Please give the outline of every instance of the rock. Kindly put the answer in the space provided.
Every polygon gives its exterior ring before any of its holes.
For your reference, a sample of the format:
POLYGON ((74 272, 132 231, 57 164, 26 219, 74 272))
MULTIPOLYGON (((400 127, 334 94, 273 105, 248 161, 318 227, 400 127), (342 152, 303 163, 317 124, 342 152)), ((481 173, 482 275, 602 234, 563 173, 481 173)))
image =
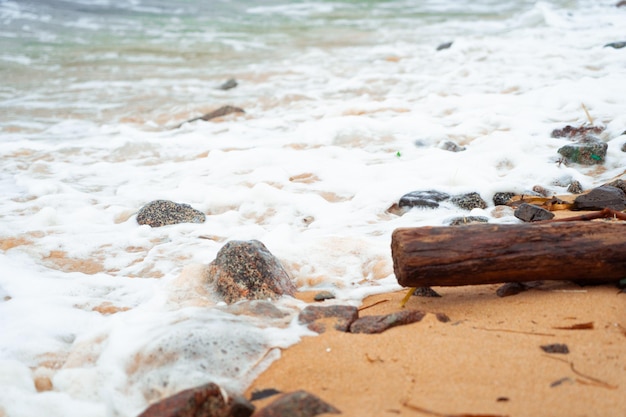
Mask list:
POLYGON ((319 414, 329 413, 334 414, 341 414, 339 410, 312 394, 302 390, 282 395, 267 406, 255 413, 255 417, 313 417, 319 414))
POLYGON ((401 207, 411 208, 415 207, 424 208, 435 208, 439 207, 439 203, 448 199, 450 196, 445 193, 433 190, 426 191, 414 191, 406 194, 400 198, 398 205, 401 207))
POLYGON ((353 322, 350 328, 350 333, 359 333, 374 334, 381 333, 391 328, 412 323, 421 321, 425 314, 423 311, 413 310, 405 310, 400 312, 392 313, 387 315, 369 316, 362 317, 353 322))
POLYGON ((605 208, 608 208, 619 211, 626 209, 626 194, 619 188, 607 185, 603 185, 592 190, 586 194, 578 196, 574 201, 573 210, 601 210, 605 208))
POLYGON ((243 315, 275 319, 283 318, 289 315, 289 314, 281 310, 272 303, 266 300, 248 300, 250 301, 241 302, 226 306, 223 310, 234 315, 243 315))
POLYGON ((578 142, 566 145, 558 149, 557 152, 571 162, 583 165, 591 165, 604 163, 608 145, 599 139, 592 136, 586 136, 585 138, 578 142))
POLYGON ((213 111, 202 116, 190 119, 176 126, 176 128, 180 128, 183 124, 192 122, 200 120, 207 121, 234 113, 246 113, 243 109, 233 106, 227 105, 219 108, 213 111))
POLYGON ((514 196, 517 195, 513 192, 496 192, 493 197, 493 201, 495 206, 502 205, 506 205, 509 200, 514 196))
POLYGON ((523 203, 515 210, 514 215, 515 217, 526 222, 533 222, 538 221, 549 220, 553 218, 554 214, 551 212, 538 206, 526 203, 523 203))
POLYGON ((603 185, 605 185, 615 187, 621 189, 625 194, 626 192, 626 181, 619 179, 618 179, 606 184, 603 185))
POLYGON ((575 127, 568 125, 561 129, 556 129, 551 132, 551 138, 563 138, 576 139, 583 138, 590 134, 599 134, 604 131, 604 127, 598 126, 583 126, 575 127))
POLYGON ((316 301, 322 301, 335 298, 335 296, 332 292, 328 291, 322 291, 315 294, 314 299, 316 301))
POLYGON ((448 224, 451 226, 470 225, 468 224, 477 223, 488 223, 488 218, 483 216, 464 216, 462 217, 456 217, 450 220, 448 224))
POLYGON ((469 193, 452 197, 451 200, 452 203, 461 208, 467 210, 471 210, 477 208, 485 209, 488 205, 486 203, 477 192, 469 193))
POLYGON ((209 383, 202 386, 185 390, 151 405, 143 412, 138 417, 249 417, 254 412, 254 406, 241 396, 231 396, 228 400, 224 398, 222 391, 219 386, 213 383, 209 383))
POLYGON ((452 46, 453 42, 446 42, 438 45, 436 49, 438 51, 448 49, 452 46))
POLYGON ((230 241, 223 246, 218 253, 215 260, 210 263, 207 270, 208 282, 214 285, 216 291, 228 304, 244 299, 274 299, 282 295, 295 295, 296 288, 278 259, 274 257, 262 243, 256 240, 249 241, 230 241))
POLYGON ((465 147, 461 146, 456 143, 452 141, 444 141, 440 146, 441 149, 452 152, 459 152, 464 151, 467 149, 465 147))
POLYGON ((604 45, 604 47, 611 47, 615 49, 620 49, 626 47, 626 41, 619 41, 617 42, 612 42, 604 45))
POLYGON ((576 180, 573 180, 568 186, 567 191, 573 194, 580 194, 584 191, 580 182, 576 180))
POLYGON ((568 354, 569 352, 568 346, 565 344, 550 344, 548 345, 542 345, 540 346, 543 351, 547 353, 568 354))
POLYGON ((622 152, 626 152, 626 142, 622 145, 621 150, 622 152))
POLYGON ((623 0, 619 1, 616 5, 616 7, 626 7, 626 0, 623 0))
POLYGON ((315 321, 326 318, 336 318, 337 320, 334 329, 344 332, 349 331, 350 326, 358 317, 358 311, 357 307, 344 305, 320 306, 309 305, 302 310, 298 317, 299 323, 308 325, 309 329, 321 333, 324 331, 324 327, 316 324, 315 321))
POLYGON ((141 225, 148 225, 152 227, 158 227, 175 224, 184 223, 203 223, 206 217, 204 213, 191 207, 189 204, 181 204, 166 200, 155 200, 142 207, 138 212, 136 220, 141 225))
POLYGON ((218 87, 219 89, 224 90, 228 90, 237 87, 238 84, 236 80, 232 78, 230 79, 229 79, 218 87))
POLYGON ((430 287, 417 287, 414 291, 412 295, 421 297, 432 298, 440 297, 442 296, 430 287))

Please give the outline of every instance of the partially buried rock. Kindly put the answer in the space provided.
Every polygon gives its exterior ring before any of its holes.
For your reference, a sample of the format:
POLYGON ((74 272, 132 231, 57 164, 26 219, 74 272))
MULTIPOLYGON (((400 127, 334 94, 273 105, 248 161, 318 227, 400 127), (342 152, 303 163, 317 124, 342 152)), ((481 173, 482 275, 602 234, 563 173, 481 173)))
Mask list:
POLYGON ((604 163, 608 146, 606 143, 599 139, 592 136, 587 136, 581 140, 581 141, 563 146, 556 151, 571 162, 583 165, 592 165, 604 163))
POLYGON ((549 220, 553 218, 554 214, 551 212, 538 206, 526 203, 523 203, 515 210, 514 215, 515 217, 526 222, 533 222, 538 221, 549 220))
POLYGON ((255 417, 313 417, 319 414, 331 413, 332 414, 340 414, 341 412, 331 405, 325 402, 316 396, 305 391, 298 391, 282 395, 267 406, 255 413, 255 417))
POLYGON ((444 141, 440 146, 441 149, 452 152, 459 152, 464 151, 467 149, 464 147, 459 145, 455 142, 451 141, 444 141))
POLYGON ((237 87, 238 84, 236 80, 232 78, 230 79, 229 79, 218 87, 219 89, 224 90, 228 90, 237 87))
POLYGON ((461 208, 467 210, 471 210, 475 208, 485 209, 488 205, 486 203, 479 194, 475 192, 464 194, 452 197, 451 200, 452 203, 461 208))
POLYGON ((190 119, 175 127, 180 128, 183 124, 192 122, 200 120, 207 121, 228 115, 234 113, 246 113, 243 109, 233 106, 227 105, 219 108, 213 111, 196 118, 190 119))
POLYGON ((592 190, 589 193, 578 196, 574 201, 574 210, 601 210, 605 208, 608 208, 619 211, 626 209, 626 194, 619 188, 607 185, 603 185, 592 190))
POLYGON ((626 41, 619 41, 617 42, 612 42, 604 45, 604 47, 610 47, 616 49, 620 49, 626 47, 626 41))
POLYGON ((502 205, 506 205, 512 197, 516 195, 514 192, 496 192, 493 197, 493 201, 495 206, 502 205))
POLYGON ((580 194, 584 191, 583 190, 582 184, 578 181, 577 180, 573 180, 567 187, 567 191, 573 194, 580 194))
POLYGON ((387 315, 369 316, 362 317, 353 322, 350 328, 350 333, 359 333, 374 334, 381 333, 391 328, 412 323, 421 321, 425 314, 423 311, 413 310, 404 311, 393 313, 387 315))
POLYGON ((344 305, 324 306, 311 306, 304 307, 298 317, 299 324, 307 324, 309 329, 321 333, 325 330, 323 326, 317 324, 316 321, 327 318, 336 318, 335 329, 346 333, 349 330, 350 326, 358 317, 358 311, 357 307, 344 305))
POLYGON ((435 291, 435 290, 430 287, 416 287, 412 295, 414 296, 430 298, 434 298, 441 297, 441 295, 435 291))
POLYGON ((224 397, 222 391, 219 386, 213 383, 209 383, 202 386, 182 391, 170 397, 164 399, 148 407, 139 417, 248 417, 254 412, 254 406, 241 396, 232 396, 227 399, 224 397))
POLYGON ((604 127, 600 126, 587 126, 583 125, 578 127, 568 125, 561 129, 556 129, 551 132, 551 138, 568 138, 573 140, 579 138, 583 138, 587 135, 592 134, 599 134, 604 131, 604 127))
POLYGON ((137 215, 137 222, 141 225, 148 225, 152 227, 158 227, 175 224, 184 223, 203 223, 205 220, 205 214, 200 211, 193 208, 187 204, 181 204, 166 200, 156 200, 147 204, 140 209, 137 215))
POLYGON ((218 253, 215 260, 210 263, 208 269, 208 282, 214 285, 216 291, 228 304, 244 299, 274 299, 282 295, 295 295, 296 288, 289 276, 277 258, 275 258, 263 244, 255 239, 250 241, 230 241, 223 246, 218 253))
POLYGON ((433 190, 429 190, 425 191, 414 191, 406 194, 400 198, 398 205, 402 208, 411 208, 415 207, 424 208, 435 208, 439 207, 439 203, 446 200, 450 197, 448 194, 433 190))
POLYGON ((488 223, 488 218, 483 216, 464 216, 462 217, 456 217, 450 220, 448 224, 451 226, 457 226, 473 224, 480 223, 488 223))

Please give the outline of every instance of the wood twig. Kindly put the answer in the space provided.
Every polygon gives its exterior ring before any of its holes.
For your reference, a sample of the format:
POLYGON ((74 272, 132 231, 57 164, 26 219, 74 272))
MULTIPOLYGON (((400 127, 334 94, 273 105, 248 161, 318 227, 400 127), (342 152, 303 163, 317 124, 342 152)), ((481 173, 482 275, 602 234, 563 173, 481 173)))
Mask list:
POLYGON ((591 385, 613 390, 617 389, 618 387, 617 385, 613 385, 594 377, 584 374, 574 368, 574 363, 561 358, 556 357, 552 356, 544 355, 546 357, 552 359, 557 360, 564 363, 567 363, 572 371, 574 373, 580 377, 586 379, 583 381, 577 381, 587 385, 591 385))
POLYGON ((501 415, 485 414, 482 413, 478 414, 465 413, 459 414, 446 414, 434 411, 412 404, 407 400, 402 402, 403 406, 412 410, 420 412, 429 415, 437 417, 505 417, 501 415))
POLYGON ((565 221, 586 221, 598 219, 607 219, 626 220, 626 213, 608 208, 605 208, 601 210, 596 212, 566 218, 546 220, 538 223, 567 222, 565 221))
POLYGON ((548 336, 553 337, 557 335, 553 333, 529 332, 531 331, 521 331, 509 329, 499 329, 491 328, 477 327, 473 327, 474 329, 479 330, 497 332, 501 332, 512 333, 528 335, 539 336, 548 336))

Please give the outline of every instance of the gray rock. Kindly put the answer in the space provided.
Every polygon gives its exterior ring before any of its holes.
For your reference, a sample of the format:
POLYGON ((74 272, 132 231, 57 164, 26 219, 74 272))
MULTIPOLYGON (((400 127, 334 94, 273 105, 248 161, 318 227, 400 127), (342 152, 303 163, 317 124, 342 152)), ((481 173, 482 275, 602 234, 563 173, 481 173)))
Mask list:
POLYGON ((255 413, 255 417, 313 417, 319 414, 324 414, 328 413, 337 414, 341 413, 338 409, 325 402, 318 397, 303 390, 282 395, 267 406, 255 413))
POLYGON ((626 47, 626 41, 619 41, 617 42, 612 42, 604 45, 604 47, 610 47, 616 49, 620 49, 626 47))
POLYGON ((237 87, 238 84, 236 80, 232 78, 230 79, 229 79, 218 87, 219 89, 224 90, 228 90, 237 87))
POLYGON ((256 240, 249 241, 230 241, 223 246, 218 253, 215 260, 209 264, 207 274, 209 283, 214 285, 217 293, 226 303, 232 303, 244 299, 274 299, 282 295, 295 295, 297 289, 278 259, 274 257, 262 243, 256 240))
POLYGON ((448 49, 453 45, 453 42, 444 42, 446 43, 442 43, 437 46, 436 50, 439 51, 443 50, 448 49))
POLYGON ((452 152, 459 152, 464 151, 467 149, 464 147, 459 145, 455 142, 451 141, 444 141, 440 146, 441 149, 452 152))
POLYGON ((539 221, 548 220, 552 219, 555 215, 551 212, 538 206, 526 203, 523 203, 515 210, 514 215, 515 217, 526 222, 532 222, 539 221))
POLYGON ((450 196, 445 193, 433 190, 426 191, 414 191, 406 194, 400 198, 398 205, 402 208, 410 208, 414 207, 425 208, 435 208, 439 207, 439 203, 448 199, 450 196))
POLYGON ((158 227, 175 224, 184 223, 203 223, 205 220, 205 214, 200 211, 193 208, 187 204, 181 204, 166 200, 156 200, 147 204, 140 209, 137 215, 137 222, 142 225, 148 225, 152 227, 158 227))
POLYGON ((600 210, 607 208, 620 211, 626 209, 626 194, 619 188, 607 185, 603 185, 590 191, 589 193, 578 196, 574 201, 573 210, 600 210))
POLYGON ((464 216, 462 217, 456 217, 454 218, 449 221, 448 225, 453 226, 458 226, 467 225, 475 223, 488 223, 489 219, 487 217, 481 216, 464 216))
POLYGON ((425 314, 425 312, 417 310, 406 310, 397 312, 385 315, 371 316, 365 316, 360 318, 353 322, 350 328, 350 333, 359 333, 374 334, 381 333, 391 328, 412 323, 421 321, 425 314))
POLYGON ((502 205, 506 205, 509 200, 514 196, 517 195, 513 192, 496 192, 493 197, 493 201, 495 206, 502 205))
POLYGON ((461 208, 467 210, 471 210, 475 208, 479 208, 484 209, 488 206, 486 203, 478 193, 474 192, 452 197, 451 200, 452 203, 461 208))
POLYGON ((413 296, 423 297, 430 298, 437 298, 442 296, 434 290, 430 287, 417 287, 414 291, 412 295, 413 296))
POLYGON ((332 292, 328 291, 321 291, 317 293, 316 293, 314 297, 314 300, 317 301, 323 301, 336 298, 335 297, 335 296, 332 292))
POLYGON ((308 325, 309 329, 321 333, 326 329, 322 326, 317 325, 316 321, 321 319, 330 318, 336 318, 335 330, 346 332, 349 330, 350 326, 358 317, 358 311, 357 307, 344 305, 322 306, 309 305, 302 310, 298 317, 299 323, 308 325))
POLYGON ((556 151, 569 161, 569 162, 578 163, 582 165, 592 165, 604 163, 608 146, 604 141, 592 136, 586 136, 581 141, 563 146, 556 151))
POLYGON ((580 182, 576 180, 573 180, 568 186, 567 191, 573 194, 580 194, 583 192, 583 188, 580 182))

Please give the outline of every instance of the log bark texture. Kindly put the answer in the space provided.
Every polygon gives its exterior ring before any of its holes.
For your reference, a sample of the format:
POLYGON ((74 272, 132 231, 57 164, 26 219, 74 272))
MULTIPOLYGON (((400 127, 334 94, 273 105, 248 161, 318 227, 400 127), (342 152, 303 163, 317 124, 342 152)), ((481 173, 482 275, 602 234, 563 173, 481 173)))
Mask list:
POLYGON ((473 285, 510 282, 523 282, 539 280, 576 280, 606 282, 616 281, 626 278, 626 222, 604 222, 572 221, 535 224, 477 224, 455 227, 429 227, 396 229, 393 233, 391 247, 395 275, 400 285, 407 287, 473 285))

